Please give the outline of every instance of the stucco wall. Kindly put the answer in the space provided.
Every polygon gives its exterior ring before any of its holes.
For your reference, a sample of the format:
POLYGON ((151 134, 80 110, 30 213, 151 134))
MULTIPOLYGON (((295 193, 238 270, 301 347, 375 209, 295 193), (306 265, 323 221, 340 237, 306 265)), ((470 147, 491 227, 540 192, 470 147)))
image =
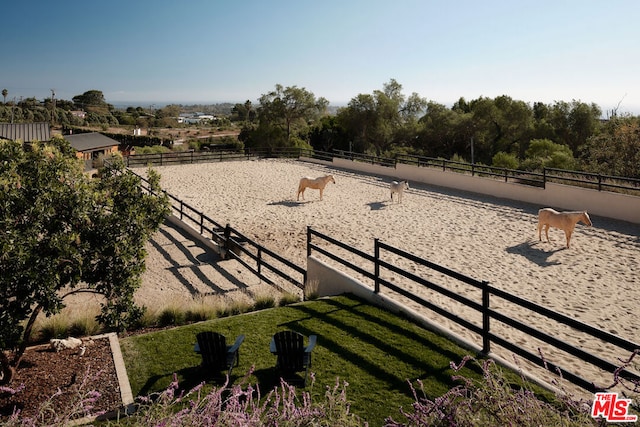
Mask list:
MULTIPOLYGON (((541 207, 551 207, 560 210, 586 210, 591 214, 640 224, 640 197, 567 185, 548 183, 544 189, 484 177, 474 176, 427 167, 421 167, 403 164, 398 164, 395 168, 338 158, 334 158, 331 165, 335 167, 370 174, 389 177, 391 179, 406 179, 410 181, 467 191, 535 204, 541 207)), ((302 157, 301 160, 324 164, 330 163, 302 157)))

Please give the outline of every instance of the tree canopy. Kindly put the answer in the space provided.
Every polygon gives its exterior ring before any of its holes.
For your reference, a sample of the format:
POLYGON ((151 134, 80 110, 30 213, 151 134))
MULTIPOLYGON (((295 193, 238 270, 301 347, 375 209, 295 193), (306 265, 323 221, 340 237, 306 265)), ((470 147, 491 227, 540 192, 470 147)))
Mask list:
MULTIPOLYGON (((404 153, 430 157, 436 157, 497 166, 505 163, 519 169, 551 164, 526 158, 532 141, 545 140, 568 147, 571 152, 556 157, 552 163, 591 172, 632 177, 640 176, 635 158, 640 137, 633 129, 637 117, 619 117, 616 111, 606 121, 599 106, 578 101, 558 101, 548 104, 536 102, 532 105, 505 95, 467 100, 461 97, 449 107, 415 94, 403 95, 401 83, 391 78, 380 90, 354 96, 345 107, 330 108, 327 100, 297 86, 285 87, 279 84, 259 98, 259 105, 253 105, 248 99, 245 103, 210 105, 171 105, 157 109, 129 108, 125 111, 117 110, 105 102, 102 91, 90 90, 74 97, 72 101, 45 99, 43 103, 33 98, 6 100, 0 107, 0 121, 16 123, 50 121, 64 126, 87 125, 100 125, 105 131, 107 126, 122 125, 145 127, 178 127, 175 117, 180 111, 207 111, 228 116, 227 123, 236 122, 243 128, 238 138, 248 148, 300 147, 326 151, 339 150, 392 157, 404 153), (80 118, 70 112, 71 107, 88 111, 86 117, 80 118), (616 153, 632 153, 615 159, 616 153)), ((216 125, 221 126, 222 117, 217 117, 216 125)))
POLYGON ((95 112, 99 113, 111 110, 114 108, 106 102, 102 91, 96 90, 89 90, 80 95, 75 95, 72 99, 77 109, 88 111, 91 112, 95 112))
POLYGON ((159 176, 150 170, 150 183, 156 194, 145 193, 140 186, 140 178, 126 171, 121 158, 115 157, 100 171, 101 179, 90 179, 83 171, 82 166, 68 142, 57 137, 50 143, 36 143, 26 146, 19 142, 0 140, 0 229, 0 297, 0 359, 4 381, 8 381, 23 352, 38 313, 55 314, 64 306, 64 297, 77 292, 93 292, 105 296, 98 320, 109 328, 122 330, 127 327, 142 314, 142 309, 133 304, 133 294, 140 284, 145 255, 144 245, 152 233, 157 230, 168 211, 168 197, 159 190, 159 176), (15 350, 14 358, 10 361, 4 350, 15 350))
MULTIPOLYGON (((262 95, 259 100, 260 105, 257 109, 258 121, 258 126, 246 124, 240 137, 247 147, 276 147, 299 146, 300 136, 306 133, 310 124, 318 119, 324 114, 329 103, 324 97, 316 99, 315 95, 304 88, 298 88, 297 86, 287 87, 277 84, 274 90, 262 95)), ((249 118, 250 104, 245 103, 244 110, 237 104, 235 110, 238 115, 242 114, 249 118)))
POLYGON ((400 146, 412 144, 417 131, 416 126, 419 115, 423 112, 427 105, 427 101, 414 93, 407 98, 402 93, 402 87, 396 80, 392 79, 384 85, 382 90, 377 90, 370 94, 360 94, 351 99, 347 107, 339 111, 338 115, 340 124, 350 135, 354 151, 365 151, 373 150, 379 156, 393 145, 400 146))

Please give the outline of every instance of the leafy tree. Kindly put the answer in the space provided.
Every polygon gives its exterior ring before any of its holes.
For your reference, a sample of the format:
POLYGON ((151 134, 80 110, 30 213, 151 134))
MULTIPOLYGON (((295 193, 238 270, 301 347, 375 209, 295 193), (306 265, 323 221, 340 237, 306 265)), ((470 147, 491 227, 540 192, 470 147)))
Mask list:
POLYGON ((311 146, 315 149, 322 151, 329 152, 334 149, 338 150, 349 151, 349 137, 346 131, 340 124, 336 116, 334 115, 322 117, 319 122, 312 127, 309 132, 309 139, 311 146))
POLYGON ((526 153, 526 160, 521 163, 521 169, 532 171, 539 171, 545 168, 554 168, 570 170, 574 169, 577 163, 569 147, 565 145, 555 143, 547 139, 537 139, 531 141, 528 149, 526 153))
POLYGON ((626 117, 611 119, 601 133, 587 139, 582 155, 583 160, 587 169, 595 173, 633 178, 640 178, 640 117, 626 117))
POLYGON ((351 151, 358 152, 367 152, 373 144, 375 129, 377 125, 377 119, 375 99, 371 94, 360 94, 351 99, 347 107, 341 110, 338 115, 339 124, 348 132, 352 141, 351 151))
MULTIPOLYGON (((109 328, 124 329, 141 314, 141 309, 134 306, 133 294, 140 283, 140 276, 144 270, 145 242, 159 226, 168 210, 167 196, 158 191, 159 195, 146 194, 139 186, 139 178, 126 172, 121 158, 117 158, 101 171, 102 179, 91 180, 83 173, 82 164, 67 141, 57 138, 48 144, 35 143, 26 148, 20 142, 0 141, 0 226, 3 231, 0 237, 0 304, 4 308, 0 313, 0 364, 3 372, 0 382, 10 382, 28 342, 33 325, 39 314, 51 315, 60 311, 65 297, 78 292, 94 292, 104 296, 99 320, 109 328), (8 351, 13 351, 11 360, 8 351)), ((151 171, 150 178, 152 188, 158 190, 159 176, 151 171)))
POLYGON ((89 90, 80 95, 75 95, 72 99, 77 109, 100 114, 105 114, 114 108, 106 102, 102 91, 96 90, 89 90))
POLYGON ((574 155, 578 154, 580 146, 585 143, 587 139, 598 131, 600 122, 601 110, 596 104, 588 105, 575 100, 570 103, 562 101, 556 102, 548 108, 548 114, 546 120, 550 125, 553 130, 553 137, 548 138, 558 143, 566 145, 571 148, 574 155))
POLYGON ((402 92, 402 87, 394 78, 387 83, 383 85, 383 90, 377 90, 370 94, 360 94, 351 99, 347 107, 339 111, 341 126, 351 134, 355 146, 353 150, 358 151, 358 147, 362 147, 365 152, 371 150, 380 155, 394 145, 412 144, 417 135, 419 115, 423 112, 427 105, 427 101, 414 93, 406 99, 402 92))
POLYGON ((428 157, 435 157, 450 158, 455 154, 469 153, 470 140, 473 135, 474 126, 472 120, 472 114, 463 112, 459 109, 448 109, 445 105, 429 101, 427 105, 426 112, 424 116, 420 118, 422 128, 417 139, 417 146, 423 154, 428 157))
POLYGON ((482 97, 470 102, 470 108, 473 115, 474 145, 476 156, 481 162, 488 164, 496 153, 501 151, 518 153, 521 158, 527 147, 532 128, 532 110, 526 103, 514 100, 508 96, 504 95, 493 99, 482 97))
POLYGON ((253 106, 250 100, 248 100, 243 104, 237 103, 232 109, 232 113, 231 120, 234 121, 253 122, 256 117, 256 112, 253 108, 253 106))
POLYGON ((8 91, 6 88, 2 90, 3 102, 3 104, 6 104, 6 98, 8 95, 8 91))
MULTIPOLYGON (((277 83, 275 90, 261 96, 259 100, 260 104, 257 110, 258 121, 257 125, 246 122, 238 138, 248 147, 295 147, 303 145, 308 147, 307 142, 300 137, 306 135, 310 126, 325 113, 329 102, 323 97, 316 99, 314 94, 305 89, 294 86, 285 88, 277 83)), ((235 109, 237 113, 242 113, 240 106, 236 104, 235 109)), ((251 106, 245 102, 244 110, 251 106)))

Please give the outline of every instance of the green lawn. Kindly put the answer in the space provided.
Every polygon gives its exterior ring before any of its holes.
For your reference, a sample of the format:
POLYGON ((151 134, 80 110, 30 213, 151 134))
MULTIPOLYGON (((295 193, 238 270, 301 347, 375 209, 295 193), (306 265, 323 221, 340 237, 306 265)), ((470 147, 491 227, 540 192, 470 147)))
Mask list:
MULTIPOLYGON (((253 364, 255 370, 249 378, 252 383, 258 383, 263 397, 277 384, 279 379, 275 370, 275 357, 269 351, 269 343, 274 333, 285 328, 307 335, 318 335, 318 343, 313 352, 313 365, 311 370, 315 375, 315 385, 306 385, 314 398, 322 399, 326 388, 335 386, 337 379, 348 382, 347 397, 351 404, 351 410, 374 426, 381 425, 387 415, 402 421, 398 407, 408 408, 414 400, 408 381, 422 380, 430 398, 441 395, 453 386, 451 361, 458 363, 468 351, 410 321, 351 296, 338 296, 234 316, 121 339, 120 343, 134 396, 147 394, 165 389, 176 373, 182 387, 190 388, 204 380, 198 367, 201 357, 192 350, 196 334, 201 331, 212 330, 223 333, 231 343, 240 334, 247 336, 240 348, 240 365, 234 368, 231 380, 237 383, 249 372, 253 364)), ((459 373, 480 379, 480 370, 474 366, 459 373)))

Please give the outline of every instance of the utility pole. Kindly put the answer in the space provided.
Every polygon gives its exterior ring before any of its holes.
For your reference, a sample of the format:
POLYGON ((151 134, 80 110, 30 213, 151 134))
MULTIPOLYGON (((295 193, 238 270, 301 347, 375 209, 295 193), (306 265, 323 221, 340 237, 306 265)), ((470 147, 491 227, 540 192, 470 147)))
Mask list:
POLYGON ((471 163, 472 165, 475 164, 474 159, 474 140, 472 136, 471 139, 470 143, 471 147, 471 163))
POLYGON ((51 95, 52 107, 52 116, 51 118, 52 124, 55 124, 56 113, 55 94, 55 89, 51 89, 52 97, 51 95))

